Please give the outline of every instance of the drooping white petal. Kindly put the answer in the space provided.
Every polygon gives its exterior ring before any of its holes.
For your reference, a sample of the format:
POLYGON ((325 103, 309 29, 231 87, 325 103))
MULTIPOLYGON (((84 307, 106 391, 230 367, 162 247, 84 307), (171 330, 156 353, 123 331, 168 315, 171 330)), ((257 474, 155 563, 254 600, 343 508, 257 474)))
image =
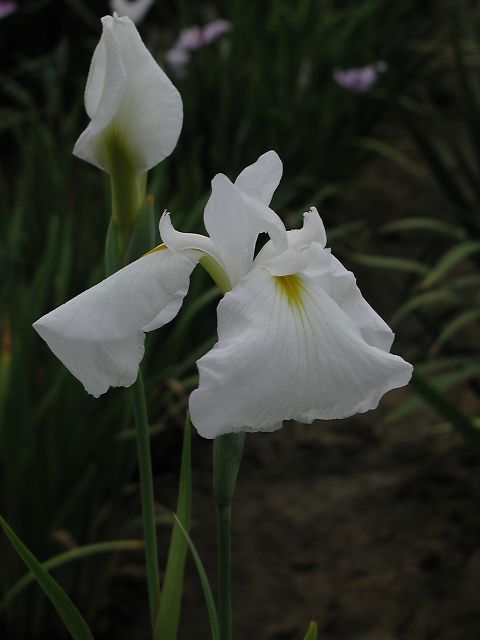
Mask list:
POLYGON ((182 102, 178 92, 144 45, 133 22, 127 17, 107 16, 102 18, 103 30, 102 36, 93 56, 87 83, 85 98, 86 111, 92 120, 77 141, 74 150, 75 155, 109 172, 108 145, 112 143, 123 149, 138 172, 147 171, 171 153, 179 137, 183 118, 182 102))
POLYGON ((395 335, 388 325, 368 303, 363 297, 356 283, 356 279, 353 273, 347 270, 338 259, 332 256, 331 268, 328 273, 324 274, 321 280, 323 288, 338 305, 351 319, 359 329, 363 338, 368 344, 388 352, 392 345, 395 335))
POLYGON ((223 174, 218 174, 212 181, 212 193, 206 205, 204 216, 205 226, 219 254, 233 286, 248 272, 252 265, 256 241, 258 236, 261 232, 266 232, 280 244, 286 246, 286 232, 282 221, 270 208, 249 195, 244 193, 223 174))
POLYGON ((260 266, 252 270, 218 305, 218 341, 214 348, 198 361, 200 376, 199 388, 191 394, 190 407, 192 422, 203 437, 212 438, 228 432, 248 430, 269 430, 277 428, 285 418, 310 423, 314 420, 340 418, 375 408, 383 394, 389 390, 408 384, 413 367, 401 358, 368 344, 355 322, 322 287, 322 274, 316 268, 288 276, 273 276, 268 268, 260 266))
POLYGON ((283 166, 281 160, 275 151, 270 150, 259 157, 256 162, 248 166, 240 173, 234 184, 242 191, 257 199, 264 204, 268 205, 281 179, 283 171, 283 166))
POLYGON ((172 252, 164 247, 144 256, 36 321, 33 326, 54 353, 77 379, 81 381, 87 391, 96 397, 106 392, 109 387, 130 386, 136 379, 139 365, 144 353, 144 332, 159 328, 174 318, 178 312, 188 289, 189 277, 200 255, 196 251, 172 252))

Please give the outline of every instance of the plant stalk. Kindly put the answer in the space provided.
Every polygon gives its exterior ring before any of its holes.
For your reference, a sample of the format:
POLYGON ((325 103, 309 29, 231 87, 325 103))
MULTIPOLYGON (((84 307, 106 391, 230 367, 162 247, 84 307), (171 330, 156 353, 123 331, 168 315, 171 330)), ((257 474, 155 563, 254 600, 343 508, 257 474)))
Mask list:
POLYGON ((232 640, 233 636, 232 611, 231 564, 231 508, 233 495, 243 452, 245 433, 226 434, 215 439, 214 446, 214 490, 216 505, 217 529, 218 589, 218 604, 220 635, 220 640, 232 640))
POLYGON ((148 421, 142 374, 139 369, 138 377, 132 388, 132 394, 137 436, 137 445, 140 481, 143 529, 145 545, 145 552, 149 605, 152 628, 154 628, 159 600, 160 590, 159 585, 157 539, 155 519, 155 507, 148 421))

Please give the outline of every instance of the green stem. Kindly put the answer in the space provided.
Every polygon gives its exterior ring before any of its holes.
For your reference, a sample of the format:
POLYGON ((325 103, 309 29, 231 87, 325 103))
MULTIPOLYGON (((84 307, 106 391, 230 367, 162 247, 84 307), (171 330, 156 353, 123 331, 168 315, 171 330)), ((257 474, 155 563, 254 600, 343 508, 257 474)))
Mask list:
POLYGON ((231 603, 232 599, 231 586, 231 507, 225 507, 221 509, 217 509, 217 525, 218 581, 218 607, 220 630, 220 640, 232 640, 232 620, 231 603))
POLYGON ((148 421, 142 375, 139 369, 138 377, 132 388, 132 393, 137 434, 137 444, 140 481, 143 528, 144 535, 149 605, 152 627, 154 629, 160 590, 159 585, 157 539, 155 520, 155 508, 151 457, 148 421))
POLYGON ((231 603, 232 599, 231 584, 231 505, 239 468, 243 452, 245 433, 226 434, 215 439, 214 446, 214 490, 216 505, 217 525, 218 563, 218 602, 220 633, 220 640, 232 640, 232 620, 231 603))
POLYGON ((127 245, 128 240, 144 196, 146 181, 146 174, 133 175, 126 173, 124 175, 117 169, 116 173, 112 173, 111 182, 112 204, 112 216, 117 226, 119 239, 119 253, 123 254, 127 245))

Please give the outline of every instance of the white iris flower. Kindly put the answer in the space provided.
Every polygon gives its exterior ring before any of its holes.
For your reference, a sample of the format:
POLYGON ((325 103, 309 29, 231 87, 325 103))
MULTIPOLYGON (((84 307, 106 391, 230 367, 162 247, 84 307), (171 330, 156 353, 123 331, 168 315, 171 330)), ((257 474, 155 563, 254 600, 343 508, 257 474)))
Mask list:
POLYGON ((129 386, 135 381, 144 351, 144 332, 159 328, 176 317, 188 288, 190 274, 200 259, 225 293, 218 306, 218 343, 198 361, 199 387, 191 395, 189 405, 192 422, 202 436, 210 439, 229 432, 275 430, 288 418, 309 424, 316 419, 342 418, 375 408, 384 392, 408 384, 412 371, 411 365, 389 351, 395 334, 362 297, 353 275, 327 250, 325 228, 315 207, 304 215, 303 228, 287 232, 281 219, 268 206, 282 175, 282 164, 276 152, 269 151, 241 173, 234 184, 222 173, 212 180, 212 194, 205 208, 204 221, 209 237, 175 231, 166 212, 159 223, 164 244, 35 322, 34 327, 51 349, 94 397, 104 393, 111 386, 129 386), (262 231, 271 237, 255 258, 256 241, 262 231))
POLYGON ((146 172, 170 154, 175 147, 182 127, 183 109, 180 94, 146 48, 132 20, 116 15, 102 17, 103 33, 93 55, 85 91, 85 106, 90 122, 75 144, 74 155, 110 173, 114 172, 116 159, 121 158, 126 170, 135 173, 146 172))

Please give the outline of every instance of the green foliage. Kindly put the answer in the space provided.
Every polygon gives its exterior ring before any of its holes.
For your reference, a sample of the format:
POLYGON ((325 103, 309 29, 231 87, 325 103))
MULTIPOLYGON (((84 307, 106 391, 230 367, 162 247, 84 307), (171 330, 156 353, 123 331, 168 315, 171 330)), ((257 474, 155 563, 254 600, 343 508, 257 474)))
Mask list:
POLYGON ((306 634, 304 638, 304 640, 317 640, 318 634, 318 626, 316 622, 313 620, 310 624, 306 634))
POLYGON ((94 640, 89 628, 82 616, 68 596, 42 565, 16 535, 3 518, 0 517, 0 526, 19 556, 32 573, 40 586, 52 603, 65 624, 74 640, 94 640))
POLYGON ((220 632, 218 616, 216 608, 215 601, 208 576, 205 570, 203 563, 197 550, 187 531, 178 517, 175 515, 175 521, 187 541, 189 547, 197 569, 203 590, 207 608, 212 635, 212 640, 220 640, 220 632))
POLYGON ((185 564, 188 548, 188 542, 177 521, 182 523, 186 531, 190 529, 191 513, 192 484, 191 469, 191 424, 188 415, 185 422, 179 491, 176 511, 178 520, 174 523, 163 583, 159 609, 154 631, 154 640, 176 640, 179 626, 185 564))
MULTIPOLYGON (((52 558, 130 534, 136 523, 124 518, 128 503, 127 485, 136 479, 129 397, 113 389, 98 401, 88 396, 31 329, 31 322, 104 277, 103 250, 111 208, 109 185, 100 172, 70 155, 75 141, 86 124, 82 97, 90 59, 101 29, 90 4, 77 0, 62 3, 28 0, 8 19, 11 26, 2 33, 3 56, 0 77, 0 138, 10 160, 0 167, 0 222, 4 241, 0 246, 0 452, 2 512, 37 558, 52 558)), ((286 178, 273 202, 293 223, 306 202, 314 204, 334 198, 374 151, 363 143, 389 110, 394 96, 416 76, 419 57, 413 44, 432 21, 427 7, 420 11, 416 0, 375 0, 336 2, 332 0, 269 0, 264 4, 216 1, 216 14, 233 22, 232 34, 194 54, 183 77, 176 80, 185 105, 185 126, 176 152, 152 172, 148 192, 154 195, 157 209, 145 208, 138 224, 149 225, 167 205, 179 228, 199 231, 210 180, 218 170, 233 176, 268 148, 275 148, 285 162, 286 178), (383 58, 392 70, 370 94, 354 95, 338 87, 331 76, 334 69, 361 65, 383 58)), ((156 426, 150 434, 161 440, 170 418, 184 412, 188 393, 196 384, 195 361, 215 342, 213 315, 218 294, 202 270, 196 270, 178 322, 147 337, 144 365, 149 412, 156 426)), ((93 626, 106 602, 105 591, 117 567, 118 556, 100 555, 93 559, 86 555, 77 566, 66 562, 58 568, 59 580, 93 626)), ((61 637, 61 631, 38 589, 26 589, 12 599, 2 618, 2 630, 19 638, 61 637)), ((157 3, 139 30, 160 60, 176 38, 180 28, 205 21, 200 5, 157 3)), ((0 593, 5 593, 23 577, 23 566, 9 547, 0 542, 0 593)), ((330 238, 343 238, 358 231, 357 223, 346 222, 331 231, 330 238)), ((133 234, 131 241, 132 256, 142 252, 133 234)), ((202 573, 207 600, 212 597, 202 573)), ((212 629, 216 620, 210 605, 212 629)))
MULTIPOLYGON (((449 33, 453 62, 442 61, 457 83, 452 89, 455 103, 455 117, 450 119, 444 104, 436 104, 435 95, 441 95, 442 89, 437 86, 429 91, 422 87, 399 99, 400 114, 428 168, 435 185, 444 198, 448 210, 443 215, 437 212, 430 217, 409 217, 388 223, 380 229, 380 238, 394 234, 407 246, 422 247, 416 260, 369 255, 357 257, 359 261, 377 267, 411 271, 410 285, 413 292, 397 310, 391 321, 392 327, 411 332, 414 325, 421 334, 421 351, 417 352, 417 373, 411 384, 421 400, 428 403, 442 418, 478 444, 479 440, 475 416, 469 417, 470 409, 455 405, 448 392, 461 384, 466 384, 474 398, 480 396, 479 367, 480 298, 478 293, 480 280, 480 130, 480 86, 478 80, 478 69, 480 65, 480 22, 477 13, 463 5, 449 19, 449 33)), ((409 159, 397 151, 392 152, 386 144, 376 149, 404 170, 409 168, 409 159)), ((391 418, 404 417, 420 406, 419 400, 409 399, 404 406, 392 412, 391 418)))

